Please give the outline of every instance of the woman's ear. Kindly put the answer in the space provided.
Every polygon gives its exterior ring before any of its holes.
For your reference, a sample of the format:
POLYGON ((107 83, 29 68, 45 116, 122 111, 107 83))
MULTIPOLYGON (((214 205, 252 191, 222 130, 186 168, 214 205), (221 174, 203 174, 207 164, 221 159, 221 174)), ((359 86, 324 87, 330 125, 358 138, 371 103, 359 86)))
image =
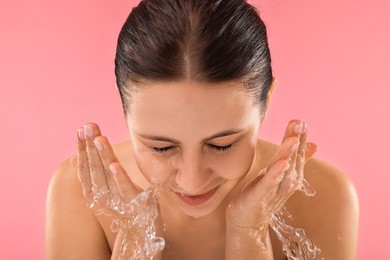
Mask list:
POLYGON ((269 105, 270 98, 273 92, 276 85, 277 80, 274 76, 272 79, 272 81, 267 97, 267 109, 268 107, 268 103, 269 105))
POLYGON ((262 123, 267 114, 268 108, 270 103, 270 99, 273 92, 275 88, 277 80, 274 76, 272 79, 271 85, 268 92, 267 96, 267 100, 266 104, 264 108, 264 111, 262 113, 261 123, 262 123))

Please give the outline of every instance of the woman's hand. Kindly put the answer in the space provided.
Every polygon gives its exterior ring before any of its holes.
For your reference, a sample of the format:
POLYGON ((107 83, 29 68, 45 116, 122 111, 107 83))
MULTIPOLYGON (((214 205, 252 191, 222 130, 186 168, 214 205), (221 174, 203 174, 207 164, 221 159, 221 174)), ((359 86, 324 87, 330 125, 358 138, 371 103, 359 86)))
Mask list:
POLYGON ((99 127, 96 124, 90 123, 78 129, 77 147, 78 151, 77 156, 77 168, 78 176, 82 186, 84 197, 87 199, 89 207, 97 209, 97 214, 107 214, 113 216, 113 221, 111 225, 112 231, 119 231, 115 241, 111 259, 121 259, 146 258, 145 253, 153 256, 163 249, 164 245, 164 240, 155 236, 154 220, 157 216, 157 199, 154 189, 141 190, 134 185, 124 169, 119 163, 107 138, 101 135, 99 127))
POLYGON ((226 215, 227 224, 231 228, 239 230, 246 230, 250 232, 260 232, 266 230, 270 221, 272 214, 277 212, 290 196, 298 189, 308 189, 307 183, 304 179, 303 171, 305 162, 317 151, 317 146, 312 143, 306 143, 307 131, 307 124, 298 120, 292 120, 287 127, 281 146, 269 163, 267 167, 260 172, 257 178, 246 186, 240 194, 232 201, 227 210, 226 215))
POLYGON ((107 138, 101 135, 99 127, 96 124, 90 123, 78 129, 77 148, 77 167, 78 177, 81 183, 84 197, 86 198, 91 208, 96 207, 99 213, 105 213, 119 217, 124 214, 122 205, 137 196, 141 191, 135 187, 131 180, 124 169, 120 164, 117 159, 107 138))

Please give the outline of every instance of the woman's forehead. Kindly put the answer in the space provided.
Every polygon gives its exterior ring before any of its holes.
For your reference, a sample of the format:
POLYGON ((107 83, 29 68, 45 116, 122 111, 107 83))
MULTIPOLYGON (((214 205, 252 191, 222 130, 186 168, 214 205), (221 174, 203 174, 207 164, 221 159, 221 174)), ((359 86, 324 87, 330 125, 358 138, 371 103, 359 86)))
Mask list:
POLYGON ((171 83, 158 83, 139 90, 133 97, 131 105, 130 113, 128 117, 129 123, 141 130, 152 129, 165 129, 168 131, 175 127, 191 131, 202 126, 203 129, 207 127, 211 131, 234 127, 240 128, 246 125, 251 124, 259 119, 259 107, 254 105, 247 93, 240 90, 235 86, 230 84, 209 85, 191 82, 173 82, 171 83))
POLYGON ((237 85, 224 83, 214 84, 207 84, 190 81, 182 81, 178 82, 164 82, 151 84, 143 88, 138 89, 131 102, 131 111, 135 113, 144 113, 148 110, 158 111, 165 112, 163 111, 179 113, 182 110, 195 113, 200 113, 204 110, 212 111, 213 110, 217 111, 220 110, 226 111, 233 110, 242 110, 252 106, 250 98, 246 93, 238 88, 237 85))

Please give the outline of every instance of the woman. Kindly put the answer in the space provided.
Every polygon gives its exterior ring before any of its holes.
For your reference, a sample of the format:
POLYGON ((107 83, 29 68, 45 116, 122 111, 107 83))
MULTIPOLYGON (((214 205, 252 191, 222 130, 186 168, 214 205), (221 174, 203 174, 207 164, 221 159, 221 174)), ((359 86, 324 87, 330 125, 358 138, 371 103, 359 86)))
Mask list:
POLYGON ((85 207, 85 201, 92 201, 97 192, 104 190, 117 193, 127 202, 156 182, 165 184, 160 188, 159 209, 160 213, 156 220, 157 234, 165 239, 166 247, 157 257, 164 259, 286 259, 279 241, 269 226, 271 215, 284 204, 294 218, 288 222, 293 226, 303 228, 311 239, 322 251, 320 256, 331 259, 354 259, 357 240, 358 202, 354 187, 343 173, 324 162, 311 158, 317 149, 315 143, 306 143, 307 124, 299 120, 293 120, 288 124, 281 146, 257 138, 263 120, 266 115, 275 81, 273 76, 265 26, 254 8, 243 0, 145 0, 132 10, 119 35, 115 64, 116 78, 130 135, 130 141, 112 146, 96 124, 89 123, 77 130, 78 157, 65 161, 54 175, 49 188, 47 212, 47 259, 117 259, 124 233, 114 233, 109 227, 115 216, 110 214, 96 215, 95 210, 85 207), (306 180, 317 192, 316 196, 308 197, 298 191, 306 180))

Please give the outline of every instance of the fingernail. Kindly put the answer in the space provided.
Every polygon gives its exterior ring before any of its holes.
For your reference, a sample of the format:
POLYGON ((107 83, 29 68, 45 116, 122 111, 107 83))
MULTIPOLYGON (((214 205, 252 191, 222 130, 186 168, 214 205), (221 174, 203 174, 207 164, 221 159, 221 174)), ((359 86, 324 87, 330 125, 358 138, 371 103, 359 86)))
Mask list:
POLYGON ((115 166, 111 165, 109 167, 111 172, 114 174, 117 174, 117 170, 115 166))
POLYGON ((294 132, 295 134, 299 134, 303 132, 302 129, 303 131, 303 123, 301 123, 299 124, 294 126, 294 132))
POLYGON ((95 147, 100 151, 104 150, 103 149, 103 146, 102 145, 98 140, 94 140, 95 147))
POLYGON ((291 152, 292 152, 296 151, 299 146, 299 142, 295 144, 291 147, 291 152))
POLYGON ((80 139, 80 140, 84 141, 85 139, 84 133, 84 129, 83 128, 79 128, 77 132, 78 132, 78 136, 80 139))
POLYGON ((93 135, 93 128, 91 126, 87 125, 86 125, 84 129, 85 138, 88 137, 92 137, 93 135))
POLYGON ((306 133, 307 131, 307 127, 308 129, 307 124, 308 123, 303 122, 303 124, 302 133, 306 133))

